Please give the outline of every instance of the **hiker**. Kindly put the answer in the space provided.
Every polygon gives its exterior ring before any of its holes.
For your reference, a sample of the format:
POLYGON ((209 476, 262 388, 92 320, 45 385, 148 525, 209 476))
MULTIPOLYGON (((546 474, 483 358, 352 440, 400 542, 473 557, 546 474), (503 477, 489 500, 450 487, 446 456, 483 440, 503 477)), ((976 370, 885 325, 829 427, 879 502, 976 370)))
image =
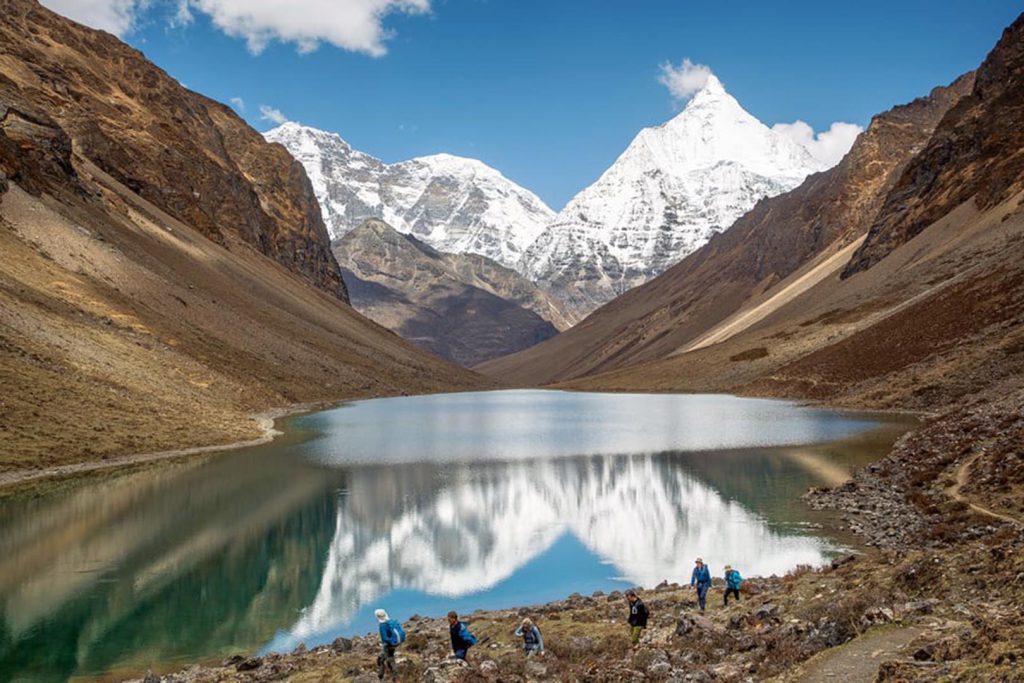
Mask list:
POLYGON ((384 609, 376 609, 375 614, 379 624, 379 633, 382 645, 381 652, 377 659, 378 669, 378 679, 383 681, 386 671, 390 671, 390 677, 392 681, 397 681, 397 675, 395 657, 396 647, 405 641, 405 631, 397 620, 391 619, 384 609))
POLYGON ((469 631, 466 625, 459 621, 458 614, 454 611, 448 613, 448 619, 452 649, 456 659, 465 660, 469 648, 477 643, 477 639, 469 631))
POLYGON ((734 594, 737 602, 740 602, 740 588, 743 580, 739 572, 731 567, 731 565, 725 565, 725 574, 726 588, 724 596, 724 605, 728 607, 728 601, 730 594, 734 594))
POLYGON ((631 628, 631 634, 630 636, 633 646, 638 646, 641 636, 642 630, 646 628, 649 614, 645 605, 639 598, 634 590, 631 589, 626 591, 625 595, 628 601, 630 608, 628 622, 631 628))
POLYGON ((530 618, 524 618, 521 625, 514 633, 515 636, 523 638, 524 651, 527 657, 537 654, 543 654, 544 650, 543 638, 539 629, 530 618))
POLYGON ((704 563, 702 559, 698 557, 695 561, 695 565, 691 577, 691 586, 696 586, 699 607, 702 614, 705 610, 707 593, 711 585, 712 581, 709 569, 704 563))

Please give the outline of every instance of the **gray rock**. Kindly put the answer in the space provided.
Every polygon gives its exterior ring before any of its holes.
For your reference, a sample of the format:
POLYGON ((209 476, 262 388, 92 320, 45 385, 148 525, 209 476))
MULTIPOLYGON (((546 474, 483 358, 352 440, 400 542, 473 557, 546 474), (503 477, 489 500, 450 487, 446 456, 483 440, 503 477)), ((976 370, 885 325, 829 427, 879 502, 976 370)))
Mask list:
POLYGON ((659 679, 667 677, 672 673, 672 667, 670 663, 666 661, 661 661, 651 664, 647 669, 647 674, 656 679, 659 679))
POLYGON ((339 637, 332 642, 331 647, 335 652, 350 652, 353 648, 353 641, 347 638, 339 637))
POLYGON ((543 679, 548 677, 548 670, 545 665, 534 659, 527 660, 525 667, 525 672, 528 678, 533 679, 543 679))

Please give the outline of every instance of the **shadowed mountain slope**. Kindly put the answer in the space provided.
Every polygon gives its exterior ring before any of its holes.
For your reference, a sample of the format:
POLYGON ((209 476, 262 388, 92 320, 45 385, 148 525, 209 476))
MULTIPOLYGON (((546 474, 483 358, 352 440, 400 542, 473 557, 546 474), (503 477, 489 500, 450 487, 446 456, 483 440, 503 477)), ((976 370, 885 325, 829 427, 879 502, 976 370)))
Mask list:
POLYGON ((557 329, 549 320, 560 321, 564 328, 567 315, 558 302, 514 271, 479 255, 440 253, 414 237, 399 233, 382 221, 368 220, 337 241, 334 250, 349 283, 353 306, 360 312, 431 352, 464 365, 471 365, 525 348, 556 335, 557 329))

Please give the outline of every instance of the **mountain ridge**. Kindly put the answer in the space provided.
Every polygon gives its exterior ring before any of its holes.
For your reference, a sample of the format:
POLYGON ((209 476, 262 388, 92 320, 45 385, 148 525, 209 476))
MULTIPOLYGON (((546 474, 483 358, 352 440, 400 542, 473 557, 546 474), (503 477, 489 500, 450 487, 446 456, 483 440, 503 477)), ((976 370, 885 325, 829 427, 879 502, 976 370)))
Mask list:
POLYGON ((942 117, 973 86, 973 74, 964 75, 949 86, 935 88, 930 94, 875 116, 839 165, 810 177, 789 193, 760 201, 729 229, 711 238, 707 244, 658 277, 609 303, 567 332, 531 350, 483 365, 481 369, 500 378, 527 383, 559 382, 616 369, 630 363, 653 361, 686 346, 789 277, 832 244, 837 251, 868 231, 889 190, 912 157, 923 149, 942 117))
POLYGON ((383 220, 399 232, 412 234, 436 249, 451 253, 473 253, 488 257, 507 267, 514 267, 521 253, 554 214, 541 199, 480 160, 441 153, 389 164, 353 148, 340 135, 290 122, 264 133, 266 139, 283 145, 307 170, 324 211, 332 238, 339 239, 366 219, 373 218, 383 220))

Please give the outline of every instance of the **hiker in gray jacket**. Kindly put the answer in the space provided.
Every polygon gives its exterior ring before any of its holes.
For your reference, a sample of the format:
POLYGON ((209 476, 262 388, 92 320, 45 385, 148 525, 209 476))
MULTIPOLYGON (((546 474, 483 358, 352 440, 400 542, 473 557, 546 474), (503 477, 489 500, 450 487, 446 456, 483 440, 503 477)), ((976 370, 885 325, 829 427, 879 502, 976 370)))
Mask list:
POLYGON ((539 628, 528 618, 524 618, 521 625, 514 633, 515 636, 523 638, 524 651, 527 657, 544 653, 544 648, 543 639, 539 628))

